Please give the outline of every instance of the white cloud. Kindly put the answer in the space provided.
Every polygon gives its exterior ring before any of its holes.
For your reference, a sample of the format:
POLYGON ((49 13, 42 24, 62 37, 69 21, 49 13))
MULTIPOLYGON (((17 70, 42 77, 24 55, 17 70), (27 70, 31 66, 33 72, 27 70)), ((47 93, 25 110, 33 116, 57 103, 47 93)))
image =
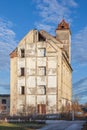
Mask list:
POLYGON ((82 79, 79 81, 73 84, 73 97, 78 96, 80 99, 80 103, 86 103, 87 101, 87 77, 83 79, 82 79))
POLYGON ((15 36, 15 32, 11 29, 13 25, 12 22, 9 21, 4 19, 0 18, 0 71, 5 69, 6 71, 9 67, 9 55, 14 48, 15 48, 17 44, 16 43, 15 36))
POLYGON ((73 7, 77 7, 79 5, 73 0, 64 0, 62 1, 64 5, 67 5, 73 7))
POLYGON ((53 29, 54 31, 54 27, 49 25, 41 24, 38 25, 36 22, 37 29, 38 28, 41 30, 46 30, 47 32, 51 32, 53 29))
POLYGON ((73 36, 72 45, 72 52, 73 56, 72 54, 72 60, 73 62, 78 64, 79 65, 87 65, 87 26, 85 27, 76 34, 73 36))
MULTIPOLYGON (((43 27, 45 25, 49 26, 48 25, 53 28, 54 25, 54 29, 57 25, 56 25, 64 16, 64 19, 68 19, 67 20, 70 24, 72 20, 72 18, 70 18, 70 16, 73 11, 69 9, 71 8, 69 7, 77 7, 78 4, 73 0, 68 0, 70 1, 66 0, 61 1, 63 0, 50 0, 52 1, 48 0, 37 0, 36 2, 36 6, 38 10, 39 16, 40 14, 41 20, 35 25, 39 25, 36 27, 39 28, 41 23, 42 25, 43 23, 43 27)), ((52 33, 52 29, 50 29, 51 31, 52 33)))

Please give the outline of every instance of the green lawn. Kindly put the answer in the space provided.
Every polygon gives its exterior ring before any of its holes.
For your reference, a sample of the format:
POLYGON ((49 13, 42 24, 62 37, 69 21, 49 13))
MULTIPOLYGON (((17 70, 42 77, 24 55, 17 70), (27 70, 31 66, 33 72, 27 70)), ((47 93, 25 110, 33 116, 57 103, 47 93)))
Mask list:
POLYGON ((32 129, 25 127, 29 125, 24 124, 18 124, 6 123, 0 123, 0 130, 35 130, 33 129, 32 129))

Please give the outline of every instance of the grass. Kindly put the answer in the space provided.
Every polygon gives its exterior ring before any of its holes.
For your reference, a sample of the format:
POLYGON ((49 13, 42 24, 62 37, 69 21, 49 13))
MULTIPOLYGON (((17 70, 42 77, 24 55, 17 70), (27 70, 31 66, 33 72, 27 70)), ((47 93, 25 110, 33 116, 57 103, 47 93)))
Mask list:
POLYGON ((17 124, 7 123, 0 123, 0 130, 35 130, 33 129, 32 129, 25 127, 29 125, 23 124, 19 124, 21 123, 17 124))

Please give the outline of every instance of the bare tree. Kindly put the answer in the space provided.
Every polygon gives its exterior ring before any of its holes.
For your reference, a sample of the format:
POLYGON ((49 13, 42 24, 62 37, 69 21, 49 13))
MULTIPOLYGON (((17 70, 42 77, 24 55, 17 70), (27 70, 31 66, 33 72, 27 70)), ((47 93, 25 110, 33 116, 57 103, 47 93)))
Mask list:
POLYGON ((72 102, 72 110, 76 113, 77 112, 81 112, 81 108, 79 102, 79 97, 77 97, 75 96, 72 102))

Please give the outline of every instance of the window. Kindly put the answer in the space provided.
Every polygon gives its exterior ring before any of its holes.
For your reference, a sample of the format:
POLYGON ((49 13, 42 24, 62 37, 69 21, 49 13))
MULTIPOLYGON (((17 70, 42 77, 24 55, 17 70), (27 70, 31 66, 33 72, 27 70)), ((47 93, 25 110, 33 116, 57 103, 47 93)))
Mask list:
POLYGON ((46 86, 44 85, 40 85, 37 87, 41 88, 41 94, 47 95, 46 94, 46 86))
POLYGON ((2 99, 2 104, 6 104, 6 99, 2 99))
POLYGON ((21 58, 24 58, 25 56, 25 50, 23 49, 21 49, 21 58))
POLYGON ((25 74, 25 69, 23 68, 21 68, 21 76, 24 76, 25 74))
POLYGON ((39 48, 38 51, 38 56, 46 56, 46 48, 39 48))
POLYGON ((64 25, 60 26, 63 28, 61 29, 64 29, 64 25))
POLYGON ((39 32, 38 37, 38 41, 46 41, 46 40, 39 32))
POLYGON ((25 87, 23 86, 21 86, 21 94, 24 95, 25 93, 25 87))

